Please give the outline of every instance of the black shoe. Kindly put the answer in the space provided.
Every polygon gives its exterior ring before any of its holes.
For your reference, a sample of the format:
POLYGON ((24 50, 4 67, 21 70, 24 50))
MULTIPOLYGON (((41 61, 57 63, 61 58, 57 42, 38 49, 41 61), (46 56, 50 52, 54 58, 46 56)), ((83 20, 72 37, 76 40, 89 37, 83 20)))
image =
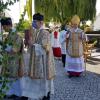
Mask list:
POLYGON ((47 96, 47 100, 50 100, 50 92, 48 92, 47 96))
POLYGON ((72 75, 68 75, 69 79, 70 78, 74 77, 72 75))
POLYGON ((13 95, 9 96, 6 96, 7 99, 13 99, 14 100, 15 98, 19 98, 17 97, 19 96, 13 95))
POLYGON ((45 96, 41 99, 43 100, 47 100, 47 97, 45 96))
POLYGON ((21 96, 19 100, 28 100, 28 97, 26 97, 22 96, 22 98, 21 96))
POLYGON ((76 77, 80 77, 80 75, 76 75, 76 77))

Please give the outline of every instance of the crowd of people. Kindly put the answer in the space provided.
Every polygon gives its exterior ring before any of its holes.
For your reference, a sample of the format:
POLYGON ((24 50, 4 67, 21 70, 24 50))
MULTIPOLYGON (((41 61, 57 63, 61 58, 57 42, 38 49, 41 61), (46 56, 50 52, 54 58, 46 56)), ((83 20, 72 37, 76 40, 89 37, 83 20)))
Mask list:
POLYGON ((56 75, 55 70, 55 64, 54 57, 60 57, 62 60, 62 64, 66 73, 68 73, 68 78, 75 77, 79 77, 84 70, 85 65, 84 62, 84 51, 83 42, 87 41, 86 40, 86 37, 84 31, 79 28, 80 18, 76 15, 72 17, 71 21, 71 25, 68 25, 66 29, 66 27, 61 28, 60 32, 58 27, 54 28, 56 29, 51 33, 51 39, 50 37, 50 33, 46 30, 45 30, 43 26, 44 22, 44 17, 41 13, 37 13, 33 15, 33 21, 29 32, 27 29, 25 32, 30 34, 25 37, 25 48, 27 44, 28 45, 27 49, 27 57, 25 58, 24 46, 23 45, 23 40, 18 34, 17 30, 13 29, 12 22, 11 18, 2 18, 1 21, 2 29, 6 32, 8 32, 8 34, 4 41, 6 45, 4 50, 7 55, 9 59, 8 59, 6 67, 2 66, 1 75, 5 71, 9 72, 9 80, 13 80, 12 81, 8 83, 9 89, 6 94, 7 99, 8 98, 14 98, 14 100, 20 99, 17 100, 26 100, 29 98, 33 100, 50 100, 50 94, 54 94, 54 88, 53 79, 54 81, 56 75))

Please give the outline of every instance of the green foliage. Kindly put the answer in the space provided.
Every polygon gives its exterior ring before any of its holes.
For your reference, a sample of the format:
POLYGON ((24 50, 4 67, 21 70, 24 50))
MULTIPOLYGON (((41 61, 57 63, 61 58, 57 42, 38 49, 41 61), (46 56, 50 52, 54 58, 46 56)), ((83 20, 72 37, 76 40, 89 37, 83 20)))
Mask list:
MULTIPOLYGON (((8 74, 5 70, 4 73, 3 72, 1 76, 0 74, 0 100, 5 100, 3 99, 6 94, 7 90, 9 89, 7 85, 7 83, 9 82, 8 75, 8 74)), ((9 59, 5 52, 6 44, 3 40, 1 41, 0 42, 0 69, 1 67, 1 66, 6 68, 3 69, 6 69, 7 65, 7 60, 9 59)), ((5 2, 2 0, 0 0, 0 17, 5 17, 3 16, 5 15, 2 16, 2 15, 7 8, 9 11, 8 6, 12 5, 16 2, 20 0, 8 0, 5 2)), ((2 31, 0 34, 0 37, 4 36, 3 35, 2 31)))
POLYGON ((20 0, 8 0, 5 2, 2 0, 0 0, 0 13, 7 9, 8 9, 9 4, 10 5, 12 5, 16 2, 20 0))
POLYGON ((21 32, 24 32, 25 29, 29 29, 30 25, 29 21, 27 20, 23 20, 21 23, 19 28, 17 29, 21 32))
POLYGON ((76 14, 79 15, 82 20, 86 20, 91 19, 89 20, 94 20, 95 15, 96 11, 96 7, 95 9, 96 4, 96 0, 62 0, 64 1, 60 0, 35 0, 35 12, 39 12, 43 14, 44 14, 46 22, 47 21, 51 21, 53 19, 55 21, 63 23, 66 19, 67 21, 71 19, 72 16, 76 14))
MULTIPOLYGON (((6 91, 8 90, 8 87, 7 84, 9 82, 9 79, 8 80, 7 73, 6 72, 5 73, 2 73, 2 75, 0 75, 0 100, 3 100, 4 97, 6 93, 6 91)), ((5 52, 4 53, 6 46, 5 42, 2 41, 0 41, 0 47, 2 48, 0 49, 0 69, 2 65, 2 67, 5 67, 6 68, 7 67, 6 65, 7 65, 7 59, 8 59, 8 57, 5 52)), ((1 73, 0 74, 1 74, 1 73)))
POLYGON ((28 20, 24 20, 24 17, 26 13, 26 8, 25 6, 23 14, 21 14, 21 18, 20 18, 19 22, 16 27, 16 30, 20 32, 24 32, 25 29, 29 29, 30 25, 30 22, 28 20))
POLYGON ((0 100, 3 100, 4 96, 5 96, 6 92, 9 88, 8 88, 7 84, 9 81, 9 79, 5 76, 1 78, 0 77, 0 82, 1 86, 0 91, 0 100))
POLYGON ((28 20, 24 20, 23 23, 24 29, 29 29, 30 25, 29 21, 28 20))

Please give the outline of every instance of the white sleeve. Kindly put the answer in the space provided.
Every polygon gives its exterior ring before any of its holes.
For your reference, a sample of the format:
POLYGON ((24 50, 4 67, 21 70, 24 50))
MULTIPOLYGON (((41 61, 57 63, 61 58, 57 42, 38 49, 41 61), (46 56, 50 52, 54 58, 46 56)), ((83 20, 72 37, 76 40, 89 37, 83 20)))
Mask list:
POLYGON ((59 40, 62 45, 63 41, 64 43, 66 39, 66 32, 68 31, 62 31, 60 32, 60 36, 59 40))

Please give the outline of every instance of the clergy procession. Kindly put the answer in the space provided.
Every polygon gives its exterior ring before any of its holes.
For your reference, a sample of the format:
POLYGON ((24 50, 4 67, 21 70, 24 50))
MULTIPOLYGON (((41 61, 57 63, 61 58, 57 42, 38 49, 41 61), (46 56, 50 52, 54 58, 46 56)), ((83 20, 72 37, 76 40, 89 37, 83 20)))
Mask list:
MULTIPOLYGON (((37 9, 36 5, 34 9, 36 10, 34 14, 28 12, 32 7, 26 4, 24 11, 19 22, 15 24, 12 17, 10 17, 1 14, 1 10, 0 11, 0 100, 100 100, 100 70, 100 39, 98 33, 98 39, 91 36, 91 35, 96 36, 93 34, 87 34, 92 31, 85 30, 87 26, 86 25, 87 16, 91 19, 94 15, 94 11, 92 14, 93 16, 86 14, 86 16, 77 9, 77 13, 73 9, 67 5, 71 9, 71 13, 69 11, 67 14, 63 12, 63 5, 62 3, 62 7, 57 7, 56 3, 61 4, 60 0, 52 3, 56 4, 55 9, 62 8, 62 11, 55 12, 57 16, 53 15, 52 12, 47 12, 54 9, 46 3, 45 7, 49 6, 48 7, 43 14, 41 8, 44 12, 43 4, 46 2, 41 3, 41 7, 37 9), (24 17, 26 13, 30 18, 29 23, 24 17), (76 13, 71 14, 73 12, 76 13)), ((31 0, 25 0, 31 5, 31 0)), ((82 4, 86 4, 81 1, 79 4, 83 7, 82 4)), ((40 4, 36 1, 34 0, 35 5, 40 4)), ((2 0, 1 0, 0 3, 4 4, 2 0)), ((77 3, 73 2, 69 2, 72 4, 77 3)), ((84 8, 84 13, 87 10, 84 8)), ((91 12, 89 8, 88 13, 91 12)), ((13 2, 17 2, 16 0, 13 2)), ((3 8, 6 9, 8 8, 3 8)))
POLYGON ((9 67, 2 67, 1 72, 1 74, 3 74, 5 70, 8 74, 10 82, 7 84, 9 88, 9 89, 6 94, 6 97, 11 99, 12 97, 15 100, 28 100, 29 98, 33 100, 50 100, 50 95, 54 95, 54 80, 56 75, 55 64, 55 58, 61 60, 66 74, 69 78, 74 77, 79 77, 85 69, 84 54, 84 52, 83 41, 85 44, 86 40, 86 36, 83 30, 81 30, 78 26, 80 22, 80 18, 76 15, 72 17, 70 26, 66 28, 67 25, 60 31, 59 27, 55 27, 53 32, 51 33, 45 29, 44 29, 43 25, 44 17, 41 13, 37 13, 33 15, 33 20, 32 25, 30 28, 30 32, 28 32, 28 39, 25 38, 25 42, 23 42, 23 40, 19 35, 17 31, 12 26, 12 22, 11 18, 5 18, 1 19, 1 24, 4 31, 8 33, 7 38, 6 36, 3 40, 6 44, 4 51, 6 55, 8 55, 7 65, 5 65, 9 67), (50 34, 52 35, 50 39, 50 34), (27 48, 26 46, 26 41, 27 43, 27 48))

